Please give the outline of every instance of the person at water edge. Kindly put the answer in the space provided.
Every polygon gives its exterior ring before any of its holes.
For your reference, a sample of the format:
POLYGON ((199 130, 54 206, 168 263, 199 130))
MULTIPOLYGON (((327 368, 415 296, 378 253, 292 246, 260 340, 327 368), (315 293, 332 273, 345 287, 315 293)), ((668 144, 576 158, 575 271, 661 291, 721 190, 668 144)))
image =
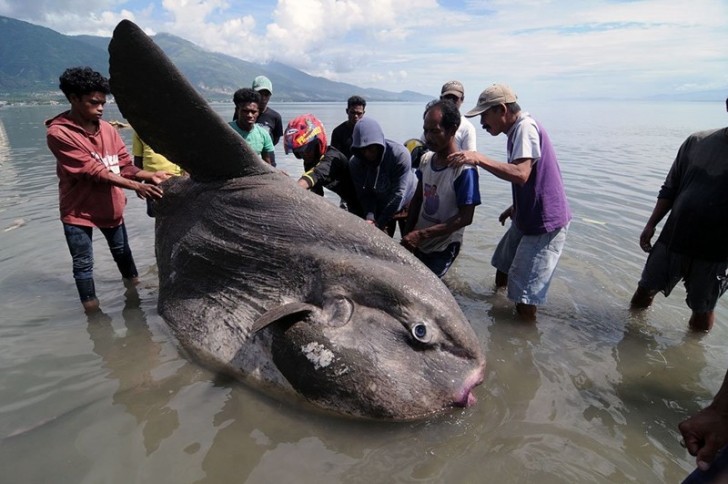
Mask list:
POLYGON ((303 160, 305 173, 298 180, 298 185, 319 195, 324 196, 323 188, 326 188, 338 194, 347 209, 358 216, 362 215, 351 178, 349 168, 349 159, 334 147, 328 145, 324 126, 313 114, 304 114, 293 119, 289 122, 284 133, 284 146, 286 154, 293 153, 296 158, 303 160))
MULTIPOLYGON (((132 154, 135 166, 141 169, 152 172, 163 171, 175 176, 179 176, 184 175, 184 171, 177 165, 171 162, 164 156, 156 152, 140 138, 136 131, 132 132, 132 154)), ((155 217, 153 200, 147 198, 147 215, 150 217, 155 217)))
POLYGON ((386 232, 392 236, 396 227, 396 219, 405 220, 407 208, 414 194, 417 184, 417 177, 411 169, 411 155, 402 144, 386 139, 378 121, 368 117, 357 122, 354 128, 352 140, 352 156, 350 160, 350 171, 356 192, 358 201, 362 208, 363 215, 367 222, 386 232))
POLYGON ((252 89, 248 88, 241 88, 234 93, 233 100, 236 107, 237 119, 228 124, 238 133, 242 136, 255 153, 256 153, 266 162, 275 166, 273 156, 274 146, 268 131, 256 123, 259 114, 260 94, 252 89))
POLYGON ((331 138, 331 145, 340 151, 349 159, 352 154, 351 150, 353 131, 356 124, 364 115, 366 107, 366 100, 360 96, 354 95, 347 100, 347 105, 346 112, 348 119, 334 128, 331 138))
POLYGON ((117 130, 102 119, 106 97, 110 92, 108 80, 88 67, 74 67, 65 70, 59 79, 60 88, 70 103, 70 109, 47 121, 47 144, 57 161, 57 173, 59 180, 59 205, 65 236, 73 260, 73 273, 81 303, 88 313, 99 309, 93 276, 93 257, 92 236, 94 227, 99 228, 105 237, 123 279, 129 284, 137 283, 138 274, 130 247, 123 216, 126 198, 122 188, 134 190, 141 199, 162 198, 163 191, 156 185, 169 178, 169 174, 163 171, 151 172, 135 167, 117 130))
POLYGON ((443 277, 458 255, 463 238, 464 228, 472 223, 475 207, 481 203, 477 168, 468 165, 450 166, 447 157, 457 151, 455 140, 462 116, 454 103, 449 100, 439 100, 429 104, 425 109, 423 129, 427 146, 430 150, 422 156, 417 170, 418 186, 411 202, 405 232, 401 244, 409 250, 439 277, 443 277))
POLYGON ((527 319, 534 319, 539 305, 545 302, 550 284, 564 245, 571 215, 555 150, 544 127, 519 106, 516 93, 507 85, 495 84, 481 92, 476 106, 467 113, 466 117, 480 116, 481 126, 494 137, 504 132, 507 137, 507 162, 500 162, 475 151, 461 151, 450 155, 448 159, 456 166, 467 164, 480 167, 501 179, 511 182, 513 203, 498 218, 503 225, 508 218, 513 219, 510 227, 497 246, 491 262, 496 269, 496 287, 507 287, 507 297, 515 302, 518 314, 527 319))
POLYGON ((683 437, 682 443, 691 455, 696 457, 697 468, 683 483, 727 482, 728 478, 728 374, 727 371, 722 384, 711 404, 696 414, 677 425, 683 437), (723 480, 718 480, 719 476, 723 480))
POLYGON ((714 309, 718 300, 728 288, 728 186, 728 127, 692 133, 682 144, 658 194, 656 203, 639 239, 640 247, 649 254, 636 290, 631 301, 631 308, 642 309, 649 307, 658 291, 667 296, 682 278, 687 293, 686 302, 692 312, 688 325, 694 331, 710 331, 714 322, 714 309), (668 217, 653 247, 651 242, 658 224, 669 213, 668 217))
MULTIPOLYGON (((260 96, 259 110, 260 112, 257 123, 267 130, 272 140, 274 146, 277 145, 283 134, 283 124, 281 116, 278 112, 268 106, 273 90, 272 82, 266 76, 257 76, 252 83, 252 89, 258 92, 260 96)), ((275 153, 271 152, 271 164, 275 167, 275 153)))
MULTIPOLYGON (((455 136, 455 142, 458 151, 476 151, 476 131, 474 126, 465 116, 461 115, 461 120, 460 125, 455 136)), ((447 99, 453 102, 459 111, 464 101, 464 87, 461 82, 455 80, 446 82, 442 85, 440 99, 443 100, 447 99)), ((425 141, 425 134, 423 133, 421 140, 425 141)))

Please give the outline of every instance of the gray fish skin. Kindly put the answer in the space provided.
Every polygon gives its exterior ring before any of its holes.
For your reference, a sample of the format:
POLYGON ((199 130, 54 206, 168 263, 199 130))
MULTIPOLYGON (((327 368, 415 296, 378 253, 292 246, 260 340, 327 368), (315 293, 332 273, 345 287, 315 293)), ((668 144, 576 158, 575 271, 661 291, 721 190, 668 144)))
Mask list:
POLYGON ((157 204, 156 249, 160 280, 159 311, 189 356, 281 399, 301 401, 321 410, 345 416, 390 420, 417 420, 476 402, 472 389, 483 381, 485 361, 480 341, 448 289, 425 266, 385 234, 316 195, 297 187, 292 179, 269 168, 257 158, 217 114, 213 112, 149 38, 129 20, 118 24, 109 48, 112 89, 120 109, 142 137, 193 175, 166 181, 164 198, 157 204), (205 126, 205 139, 169 118, 189 119, 193 127, 205 126), (153 66, 152 75, 139 76, 140 63, 153 66))

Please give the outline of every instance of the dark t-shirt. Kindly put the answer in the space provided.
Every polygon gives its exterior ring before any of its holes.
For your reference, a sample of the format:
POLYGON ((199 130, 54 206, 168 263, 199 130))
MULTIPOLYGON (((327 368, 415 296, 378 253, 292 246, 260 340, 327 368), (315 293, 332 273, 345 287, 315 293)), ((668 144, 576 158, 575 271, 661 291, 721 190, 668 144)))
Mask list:
POLYGON ((349 159, 333 146, 329 146, 325 154, 317 163, 309 164, 303 164, 306 171, 302 177, 311 185, 311 191, 322 196, 324 187, 338 194, 347 205, 349 211, 357 215, 361 216, 361 211, 350 174, 349 169, 349 159))
POLYGON ((283 128, 281 116, 278 112, 269 107, 264 112, 260 114, 256 122, 268 130, 274 145, 277 145, 283 133, 283 128))
POLYGON ((658 239, 675 252, 709 261, 722 262, 728 260, 728 127, 717 130, 694 133, 682 144, 657 198, 673 201, 669 216, 658 239))
POLYGON ((353 130, 355 125, 351 125, 347 120, 336 127, 333 131, 331 137, 331 145, 346 156, 348 158, 352 156, 351 150, 353 130))

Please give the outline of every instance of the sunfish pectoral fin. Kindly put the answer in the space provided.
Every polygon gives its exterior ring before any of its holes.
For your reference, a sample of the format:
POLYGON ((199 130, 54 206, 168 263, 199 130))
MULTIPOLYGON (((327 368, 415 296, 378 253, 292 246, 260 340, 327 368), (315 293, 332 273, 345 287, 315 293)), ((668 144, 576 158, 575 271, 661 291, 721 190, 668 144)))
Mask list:
POLYGON ((264 328, 272 324, 286 320, 289 320, 292 316, 296 316, 300 318, 319 311, 319 307, 303 302, 295 302, 281 305, 269 310, 260 316, 254 323, 250 331, 252 335, 264 328))

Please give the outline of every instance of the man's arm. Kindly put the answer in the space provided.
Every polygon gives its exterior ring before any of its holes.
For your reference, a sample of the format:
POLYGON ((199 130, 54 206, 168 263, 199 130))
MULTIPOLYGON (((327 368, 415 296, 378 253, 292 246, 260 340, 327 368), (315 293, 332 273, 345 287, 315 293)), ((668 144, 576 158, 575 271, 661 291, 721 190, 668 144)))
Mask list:
POLYGON ((496 161, 476 151, 459 151, 448 156, 448 161, 450 165, 456 167, 467 164, 484 169, 497 177, 515 184, 522 185, 527 182, 532 170, 533 162, 533 158, 523 158, 517 159, 510 163, 496 161))
POLYGON ((504 225, 506 221, 510 218, 512 218, 514 207, 515 206, 511 205, 500 214, 498 219, 502 226, 503 225, 504 225))
POLYGON ((128 189, 135 191, 139 198, 148 199, 148 198, 157 199, 162 198, 163 190, 156 185, 169 178, 170 174, 162 171, 154 173, 142 170, 134 176, 140 180, 147 181, 148 185, 137 181, 114 174, 110 172, 109 183, 115 186, 128 189))
POLYGON ((671 209, 673 204, 673 200, 665 198, 658 198, 652 213, 641 234, 639 240, 640 246, 645 252, 649 252, 652 248, 651 240, 654 235, 655 231, 657 225, 671 209))
POLYGON ((700 412, 679 424, 679 429, 683 437, 686 448, 691 455, 696 456, 697 467, 704 471, 708 469, 718 451, 728 443, 728 371, 712 403, 700 412))
MULTIPOLYGON (((418 185, 409 206, 408 212, 408 216, 403 233, 406 235, 410 233, 414 228, 418 220, 422 202, 423 200, 423 184, 419 170, 418 173, 418 185)), ((404 243, 404 237, 402 241, 404 243)))
POLYGON ((87 177, 98 183, 107 183, 122 188, 134 190, 140 198, 161 198, 162 190, 154 185, 146 185, 130 178, 135 178, 149 181, 155 184, 160 183, 170 176, 164 172, 153 173, 138 169, 132 165, 129 155, 122 143, 118 152, 120 169, 124 176, 113 173, 101 162, 92 157, 89 152, 80 148, 60 130, 50 129, 47 136, 47 145, 58 161, 61 170, 73 177, 87 177))
POLYGON ((327 154, 312 168, 304 173, 298 181, 299 186, 309 189, 319 185, 325 187, 333 181, 331 178, 332 165, 333 159, 327 154))
POLYGON ((460 207, 457 214, 443 222, 426 228, 409 232, 402 240, 402 245, 409 250, 412 251, 418 247, 425 240, 435 237, 449 234, 459 229, 472 223, 475 207, 475 205, 465 205, 460 207))
POLYGON ((274 145, 270 135, 267 131, 259 126, 256 126, 262 134, 263 138, 263 148, 261 154, 261 158, 267 163, 273 166, 277 166, 275 164, 274 145))
POLYGON ((358 201, 362 209, 362 215, 369 223, 374 223, 374 213, 376 209, 376 198, 372 190, 367 190, 365 186, 367 172, 365 162, 352 155, 349 165, 351 179, 353 183, 358 201))
POLYGON ((518 185, 524 185, 530 177, 533 165, 541 158, 540 133, 534 120, 529 118, 523 120, 513 127, 513 133, 509 134, 508 162, 500 162, 474 151, 460 151, 449 156, 448 160, 457 166, 468 164, 481 167, 497 177, 518 185))
POLYGON ((682 178, 688 162, 690 149, 693 137, 691 136, 682 144, 674 161, 658 194, 656 203, 651 215, 646 224, 640 236, 639 243, 644 252, 649 252, 652 248, 651 240, 654 235, 656 227, 659 223, 671 209, 674 203, 675 198, 678 196, 682 178))
POLYGON ((271 137, 272 139, 273 145, 277 145, 279 141, 283 134, 283 125, 281 115, 276 112, 275 120, 273 129, 271 133, 271 137))
MULTIPOLYGON (((407 192, 412 175, 411 168, 411 157, 408 151, 402 145, 402 149, 398 154, 392 153, 392 156, 396 156, 393 167, 385 175, 391 177, 390 184, 395 187, 384 207, 376 218, 376 224, 380 229, 384 229, 386 225, 390 222, 399 208, 407 192)), ((380 164, 380 171, 383 167, 380 164)))

